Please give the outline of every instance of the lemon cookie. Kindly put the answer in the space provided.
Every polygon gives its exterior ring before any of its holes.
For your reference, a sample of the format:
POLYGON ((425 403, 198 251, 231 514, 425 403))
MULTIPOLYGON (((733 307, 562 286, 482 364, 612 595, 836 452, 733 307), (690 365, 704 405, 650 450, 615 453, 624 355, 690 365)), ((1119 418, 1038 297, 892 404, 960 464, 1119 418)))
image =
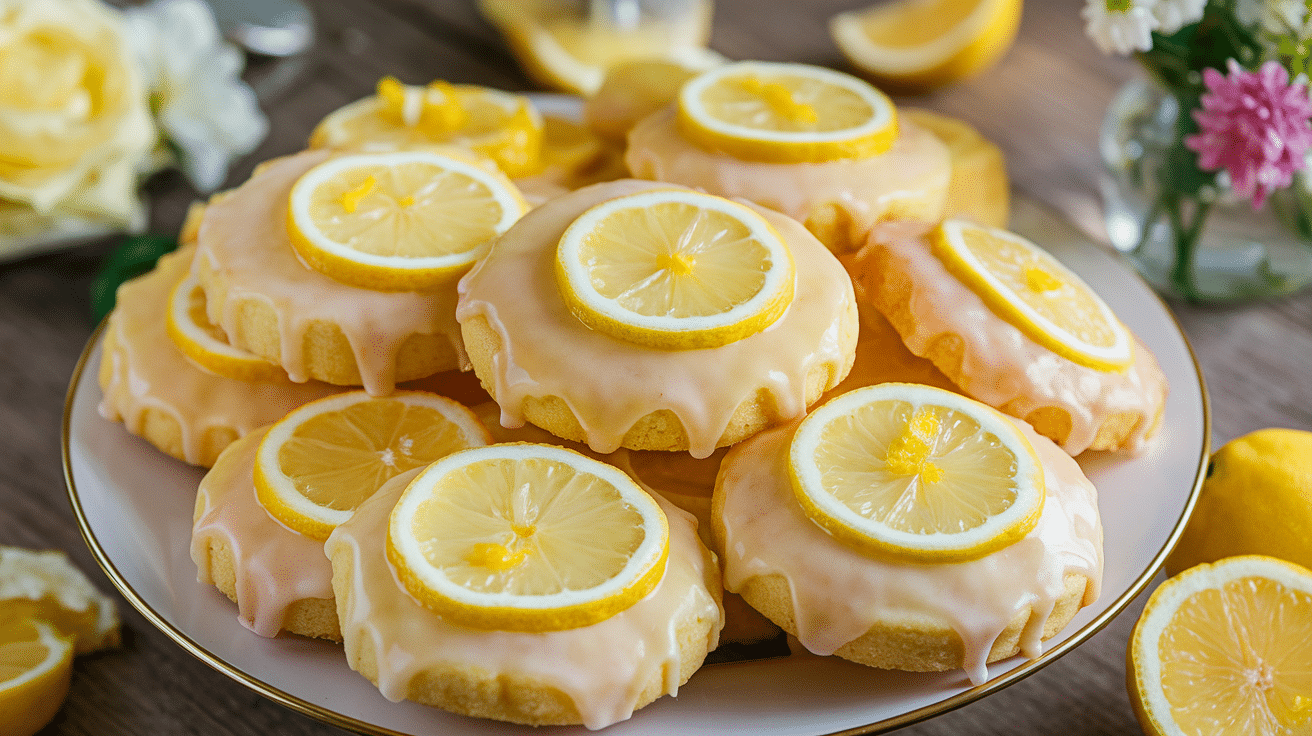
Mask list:
POLYGON ((901 224, 881 230, 852 266, 863 295, 887 317, 911 352, 929 359, 964 393, 1025 421, 1074 456, 1088 449, 1141 451, 1159 426, 1169 387, 1153 353, 1122 324, 1099 297, 1056 260, 1019 236, 957 220, 936 228, 901 224), (1042 313, 1026 306, 1032 302, 1048 311, 1042 313))
POLYGON ((876 667, 917 671, 942 671, 963 667, 974 685, 987 679, 986 663, 1015 655, 1038 656, 1042 642, 1065 626, 1081 606, 1096 600, 1102 574, 1102 534, 1094 489, 1071 457, 1024 425, 972 400, 932 388, 888 384, 836 398, 801 422, 765 432, 731 449, 722 464, 712 505, 717 548, 722 555, 726 585, 815 653, 836 655, 876 667), (956 519, 957 477, 978 485, 981 462, 995 469, 984 474, 995 482, 985 518, 950 524, 937 534, 915 522, 919 502, 939 504, 943 518, 956 519), (833 499, 860 498, 834 507, 797 489, 800 483, 811 489, 809 471, 795 471, 798 455, 828 462, 869 461, 868 471, 836 472, 825 479, 869 479, 859 487, 830 489, 833 499), (864 399, 855 403, 875 410, 831 410, 840 400, 891 390, 897 392, 888 406, 864 399), (799 441, 807 424, 817 422, 820 444, 850 450, 831 453, 799 441), (1032 503, 1010 520, 1009 492, 1018 500, 1041 494, 1037 515, 1032 503), (900 489, 903 502, 890 507, 880 503, 881 488, 900 489), (1012 481, 1028 476, 1032 491, 1022 493, 1012 481), (1005 460, 999 467, 985 458, 996 453, 1005 460))
MULTIPOLYGON (((664 694, 675 694, 716 645, 721 618, 719 576, 714 558, 698 539, 692 518, 632 486, 666 522, 665 559, 650 591, 612 615, 572 628, 561 628, 528 616, 530 623, 505 619, 499 628, 478 626, 481 595, 475 590, 464 613, 473 617, 462 626, 430 609, 435 589, 421 587, 419 599, 407 574, 410 564, 394 562, 398 524, 409 493, 433 475, 446 479, 440 465, 394 478, 331 535, 325 548, 333 563, 334 581, 348 662, 392 700, 410 699, 462 714, 535 725, 582 723, 593 730, 627 718, 636 710, 664 694)), ((487 579, 489 595, 518 578, 546 546, 535 547, 537 536, 575 532, 587 535, 589 549, 615 537, 610 530, 623 528, 627 540, 635 529, 631 522, 610 523, 611 514, 588 502, 588 522, 579 527, 572 512, 532 518, 526 533, 488 534, 452 567, 441 590, 458 584, 467 568, 475 574, 469 580, 487 579), (488 565, 499 573, 476 574, 488 565)), ((521 592, 497 592, 506 605, 489 609, 494 613, 516 613, 521 592)), ((488 519, 479 529, 510 529, 515 519, 488 519)), ((583 563, 587 570, 612 569, 590 554, 583 563)), ((500 445, 483 450, 537 448, 533 445, 500 445)), ((645 535, 633 554, 645 559, 645 535)), ((461 504, 460 509, 470 513, 484 504, 461 504)), ((553 513, 571 507, 564 502, 552 506, 553 513)), ((465 546, 484 537, 468 537, 459 542, 465 546)), ((552 561, 573 569, 569 561, 554 557, 552 561)), ((438 551, 430 559, 446 559, 446 551, 438 551)), ((444 506, 433 502, 427 507, 435 513, 444 506)), ((585 460, 574 452, 549 448, 585 460)), ((611 467, 622 483, 626 476, 611 467)))
POLYGON ((588 185, 626 177, 628 173, 623 161, 623 147, 610 141, 604 140, 583 125, 558 116, 546 115, 544 119, 544 133, 539 167, 536 171, 515 177, 513 181, 530 205, 537 206, 557 196, 588 185))
POLYGON ((171 292, 189 270, 195 247, 185 246, 177 252, 163 256, 153 271, 123 284, 118 290, 116 307, 107 320, 98 379, 103 392, 99 413, 107 419, 123 422, 126 428, 171 456, 194 465, 210 467, 227 445, 248 432, 278 419, 297 406, 341 390, 321 382, 294 383, 284 375, 260 382, 246 382, 211 374, 189 361, 169 337, 165 317, 171 292))
POLYGON ((862 248, 873 226, 888 220, 938 221, 943 209, 952 171, 947 148, 935 135, 914 122, 902 119, 887 98, 864 82, 838 72, 805 65, 750 62, 723 67, 684 84, 677 104, 646 117, 630 132, 626 163, 634 176, 686 185, 726 197, 740 197, 786 214, 801 222, 836 254, 862 248))
POLYGON ((465 356, 454 314, 455 298, 454 281, 428 292, 385 292, 349 286, 305 265, 298 257, 288 229, 290 192, 304 174, 333 156, 330 151, 309 151, 267 162, 245 184, 205 209, 199 232, 195 272, 205 293, 210 321, 224 330, 231 344, 280 364, 295 381, 313 378, 338 385, 362 385, 376 396, 390 392, 395 383, 465 366, 465 356))
MULTIPOLYGON (((690 451, 699 457, 800 413, 849 372, 856 339, 857 321, 850 280, 836 259, 800 225, 779 214, 653 182, 624 180, 587 187, 538 207, 498 240, 489 255, 461 281, 458 316, 475 371, 501 408, 503 423, 514 425, 527 420, 561 437, 585 443, 603 454, 620 448, 690 451), (740 217, 788 252, 788 260, 765 261, 761 251, 748 259, 751 268, 730 265, 716 274, 711 290, 730 294, 730 279, 745 275, 750 295, 688 327, 686 337, 679 316, 626 317, 603 293, 586 291, 594 279, 558 277, 557 249, 570 226, 583 221, 585 229, 629 226, 628 213, 663 212, 676 219, 707 211, 686 202, 650 208, 633 198, 649 195, 706 203, 731 222, 740 217), (604 214, 613 208, 616 219, 585 220, 584 213, 604 214), (706 347, 682 349, 671 347, 684 337, 706 347), (792 278, 762 275, 761 269, 792 271, 792 278), (584 314, 592 328, 575 314, 584 314)), ((717 262, 713 255, 694 265, 678 248, 710 242, 696 226, 666 221, 686 242, 658 235, 669 261, 665 269, 655 254, 657 271, 689 273, 717 262)), ((662 223, 663 213, 646 222, 641 214, 633 227, 638 243, 662 223)), ((744 225, 724 229, 725 233, 742 231, 742 243, 755 242, 744 225)), ((617 247, 621 260, 633 251, 617 247)), ((581 259, 567 270, 585 269, 581 259)), ((643 266, 620 274, 642 273, 643 266)))

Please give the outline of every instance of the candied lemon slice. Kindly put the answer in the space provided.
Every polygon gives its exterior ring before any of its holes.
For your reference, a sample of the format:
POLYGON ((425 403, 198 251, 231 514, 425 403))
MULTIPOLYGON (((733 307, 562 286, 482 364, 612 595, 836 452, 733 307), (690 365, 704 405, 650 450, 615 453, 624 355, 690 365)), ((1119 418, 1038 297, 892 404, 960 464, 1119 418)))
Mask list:
POLYGON ((949 270, 972 290, 997 314, 1039 344, 1076 363, 1102 371, 1126 370, 1134 360, 1130 333, 1101 298, 1081 279, 1052 256, 1025 238, 1004 230, 984 227, 964 220, 947 220, 930 235, 933 251, 949 270))
POLYGON ((827 402, 801 422, 789 447, 789 471, 795 494, 807 515, 839 540, 867 554, 911 562, 954 562, 975 559, 1014 543, 1035 527, 1043 507, 1045 494, 1043 471, 1031 445, 1015 424, 989 406, 941 389, 911 384, 887 383, 855 390, 827 402))
POLYGON ((454 454, 428 467, 410 483, 390 515, 386 552, 405 588, 426 607, 454 623, 473 628, 537 632, 589 626, 623 611, 652 591, 663 575, 669 547, 667 519, 659 505, 619 469, 565 448, 524 443, 488 446, 454 454))
POLYGON ((68 693, 71 679, 74 647, 71 639, 60 635, 52 625, 41 620, 25 618, 0 622, 0 732, 9 736, 30 736, 38 731, 54 717, 68 693))
POLYGON ((585 212, 569 226, 559 241, 556 263, 557 281, 564 301, 577 318, 591 328, 630 342, 665 349, 717 348, 764 330, 784 313, 792 299, 795 279, 792 257, 780 235, 761 215, 745 206, 722 198, 686 190, 653 190, 606 201, 585 212))
POLYGON ((195 275, 189 272, 171 292, 166 317, 166 327, 169 337, 185 356, 198 366, 219 376, 247 382, 266 382, 286 378, 286 373, 280 366, 250 352, 230 345, 223 330, 209 321, 206 310, 206 299, 204 291, 195 275))
POLYGON ((1130 697, 1143 731, 1150 736, 1180 736, 1184 734, 1241 734, 1269 736, 1312 733, 1312 571, 1276 558, 1252 555, 1226 558, 1213 564, 1200 564, 1164 582, 1151 596, 1133 630, 1128 652, 1127 678, 1130 697))
POLYGON ((515 186, 505 177, 464 160, 431 152, 404 151, 380 154, 359 154, 334 158, 309 170, 291 188, 288 230, 297 253, 310 266, 336 280, 362 288, 387 291, 419 291, 432 289, 465 271, 486 252, 492 239, 506 231, 528 208, 515 186))
POLYGON ((538 169, 544 128, 542 116, 527 97, 489 88, 470 85, 454 85, 439 81, 423 86, 405 85, 390 76, 378 82, 377 93, 332 112, 320 122, 310 137, 310 147, 347 149, 366 152, 382 152, 438 146, 456 146, 489 158, 509 177, 529 175, 538 169))
POLYGON ((924 91, 974 75, 994 64, 1012 45, 1020 24, 1023 0, 897 0, 839 14, 830 19, 830 32, 837 46, 853 65, 880 83, 897 90, 924 91))
POLYGON ((373 398, 362 390, 326 397, 298 408, 270 428, 257 449, 254 477, 257 498, 270 515, 292 530, 315 539, 326 539, 335 527, 349 518, 354 509, 392 477, 439 459, 455 451, 488 444, 491 439, 482 423, 470 410, 452 399, 420 391, 400 391, 384 398, 373 398))
POLYGON ((119 641, 119 618, 114 600, 97 590, 81 571, 60 551, 35 551, 14 547, 0 546, 0 622, 30 618, 38 618, 53 625, 59 634, 73 637, 76 653, 81 654, 116 645, 119 641))
POLYGON ((897 114, 892 102, 880 91, 856 77, 825 68, 801 64, 754 62, 739 62, 701 74, 683 85, 678 97, 678 125, 682 135, 701 146, 747 160, 778 163, 817 162, 874 156, 889 149, 898 135, 897 114))

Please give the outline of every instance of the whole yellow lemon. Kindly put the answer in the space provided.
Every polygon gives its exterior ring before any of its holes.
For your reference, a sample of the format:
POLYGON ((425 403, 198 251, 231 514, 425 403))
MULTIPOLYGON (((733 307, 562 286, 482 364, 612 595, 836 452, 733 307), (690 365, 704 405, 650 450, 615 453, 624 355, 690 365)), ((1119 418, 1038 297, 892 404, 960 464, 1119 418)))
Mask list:
POLYGON ((1165 568, 1169 576, 1198 564, 1237 555, 1258 554, 1267 555, 1312 568, 1312 432, 1288 429, 1263 429, 1233 440, 1224 445, 1212 456, 1196 507, 1180 541, 1166 561, 1165 568))

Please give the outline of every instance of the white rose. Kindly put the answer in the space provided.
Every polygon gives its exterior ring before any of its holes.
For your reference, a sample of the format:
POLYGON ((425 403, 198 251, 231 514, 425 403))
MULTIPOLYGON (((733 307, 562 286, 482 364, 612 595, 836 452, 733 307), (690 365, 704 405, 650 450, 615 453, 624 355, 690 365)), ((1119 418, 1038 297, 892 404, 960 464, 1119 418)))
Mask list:
POLYGON ((48 225, 63 218, 127 227, 140 224, 145 216, 137 194, 138 172, 157 139, 137 67, 126 43, 119 12, 95 0, 0 0, 0 201, 0 234, 13 235, 41 223, 48 225))

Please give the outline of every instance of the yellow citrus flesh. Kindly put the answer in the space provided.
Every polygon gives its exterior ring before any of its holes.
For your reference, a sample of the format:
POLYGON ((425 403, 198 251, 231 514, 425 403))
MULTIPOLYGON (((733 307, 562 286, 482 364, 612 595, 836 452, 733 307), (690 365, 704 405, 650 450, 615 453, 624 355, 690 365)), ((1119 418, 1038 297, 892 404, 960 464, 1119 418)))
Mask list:
POLYGON ((117 645, 119 641, 119 621, 114 601, 96 589, 79 569, 61 551, 36 551, 13 547, 0 546, 0 622, 32 618, 52 624, 59 635, 73 637, 77 654, 117 645))
POLYGON ((949 271, 975 292, 994 312, 1042 346, 1076 363, 1101 371, 1123 371, 1133 363, 1133 348, 1130 333, 1101 298, 1076 275, 1045 251, 1019 235, 961 220, 949 220, 940 225, 931 236, 932 249, 949 271))
POLYGON ((404 151, 380 154, 359 154, 332 159, 308 171, 291 189, 288 228, 294 248, 308 265, 336 280, 362 288, 387 291, 420 291, 434 289, 466 271, 488 248, 492 239, 507 230, 528 208, 510 180, 464 160, 429 152, 404 151))
POLYGON ((326 539, 335 527, 346 520, 356 507, 394 476, 432 462, 459 450, 485 445, 491 441, 485 427, 469 409, 449 398, 418 391, 401 391, 384 398, 373 398, 361 390, 332 396, 302 406, 271 427, 258 448, 254 476, 257 498, 270 515, 292 530, 315 539, 326 539))
POLYGON ((223 330, 209 321, 206 310, 206 296, 195 275, 188 273, 171 292, 166 319, 167 334, 185 356, 198 366, 219 376, 247 382, 266 382, 286 378, 286 373, 280 366, 250 352, 231 346, 223 330))
POLYGON ((1017 33, 1022 13, 1023 0, 896 0, 859 10, 837 14, 830 21, 830 32, 836 44, 852 64, 882 85, 901 92, 921 92, 977 74, 997 62, 1010 47, 1017 33))
POLYGON ((1230 556, 1258 554, 1275 557, 1312 569, 1312 431, 1272 428, 1257 431, 1226 443, 1212 457, 1198 500, 1179 541, 1165 563, 1166 572, 1172 575, 1200 563, 1211 562, 1230 556))
POLYGON ((622 29, 606 22, 593 22, 581 15, 563 12, 559 3, 548 0, 479 0, 480 9, 503 33, 512 52, 532 79, 549 88, 589 97, 597 92, 609 66, 635 59, 664 59, 699 69, 707 69, 724 62, 724 57, 705 48, 710 33, 711 3, 700 0, 690 3, 684 13, 665 21, 645 19, 632 28, 622 29))
POLYGON ((911 121, 931 132, 948 146, 951 164, 951 176, 944 211, 947 218, 960 217, 973 220, 984 226, 1003 228, 1007 226, 1010 216, 1010 199, 1009 182, 1004 155, 1000 148, 985 138, 974 128, 964 121, 924 109, 904 108, 899 111, 902 119, 911 121))
POLYGON ((464 451, 433 464, 412 481, 390 514, 386 551, 406 589, 426 607, 453 622, 470 628, 537 632, 569 629, 594 624, 627 609, 655 588, 663 574, 668 553, 668 522, 659 505, 620 470, 565 448, 533 444, 504 444, 464 451))
POLYGON ((1141 725, 1149 736, 1175 736, 1199 734, 1242 734, 1265 736, 1312 733, 1312 571, 1274 558, 1253 555, 1226 558, 1216 563, 1196 566, 1173 578, 1154 591, 1132 633, 1127 660, 1128 692, 1141 725))
POLYGON ((345 149, 368 152, 383 152, 440 146, 455 146, 489 158, 508 176, 523 176, 538 170, 543 134, 543 118, 526 97, 483 87, 434 82, 426 86, 404 85, 389 76, 379 82, 376 94, 346 106, 328 115, 315 129, 310 138, 310 146, 345 149))
POLYGON ((21 618, 10 620, 0 620, 0 732, 8 736, 31 736, 52 720, 67 695, 71 679, 74 648, 71 638, 61 636, 51 624, 34 619, 21 618))
POLYGON ((889 149, 898 135, 897 112, 888 97, 864 81, 836 71, 803 64, 739 62, 704 73, 683 85, 678 96, 678 125, 682 135, 698 145, 742 159, 775 163, 818 162, 875 156, 889 149))
POLYGON ((1016 426, 993 409, 956 394, 926 386, 890 383, 860 389, 837 397, 813 412, 799 426, 789 449, 789 471, 797 500, 810 518, 847 545, 874 556, 914 562, 957 562, 978 558, 1016 542, 1034 528, 1042 511, 1045 493, 1043 473, 1032 447, 1016 426))
POLYGON ((794 290, 794 267, 790 252, 779 235, 760 214, 744 206, 719 197, 683 190, 654 190, 606 201, 582 214, 566 231, 559 242, 556 264, 558 285, 565 303, 581 322, 612 337, 647 346, 665 349, 690 349, 718 347, 764 330, 786 311, 794 290))

